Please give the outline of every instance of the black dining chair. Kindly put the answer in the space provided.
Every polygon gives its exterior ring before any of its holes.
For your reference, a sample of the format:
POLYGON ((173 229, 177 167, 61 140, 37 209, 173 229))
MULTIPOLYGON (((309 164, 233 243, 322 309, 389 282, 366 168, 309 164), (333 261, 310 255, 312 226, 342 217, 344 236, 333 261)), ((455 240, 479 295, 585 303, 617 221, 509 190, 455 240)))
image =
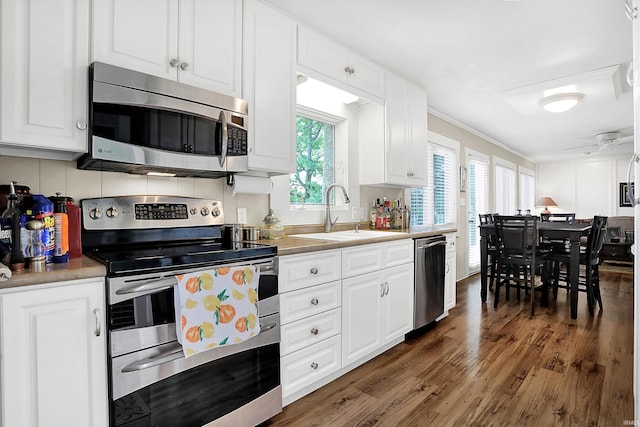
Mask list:
MULTIPOLYGON (((576 213, 541 213, 540 216, 541 222, 550 222, 557 223, 574 224, 576 213)), ((541 242, 542 246, 547 249, 554 251, 559 251, 563 252, 569 249, 569 240, 565 239, 559 240, 544 238, 541 242)))
POLYGON ((542 222, 561 222, 569 224, 573 224, 575 222, 575 218, 576 214, 574 213, 551 213, 547 214, 545 213, 541 213, 540 218, 542 222))
MULTIPOLYGON (((594 316, 595 302, 597 302, 600 310, 604 309, 603 308, 599 282, 599 265, 601 261, 601 255, 602 249, 606 235, 606 226, 608 217, 602 216, 594 216, 587 240, 587 245, 583 249, 581 246, 580 261, 580 265, 584 267, 584 275, 580 275, 578 282, 578 290, 586 293, 589 312, 591 316, 594 316)), ((554 300, 557 297, 558 288, 570 289, 570 283, 569 266, 570 256, 568 251, 562 252, 555 251, 550 254, 549 258, 554 264, 554 275, 552 283, 554 300), (565 267, 565 271, 561 271, 561 266, 565 267)))
MULTIPOLYGON (((497 267, 498 257, 498 252, 496 244, 496 237, 494 233, 489 233, 487 236, 487 248, 488 264, 487 277, 489 280, 489 289, 493 290, 494 282, 496 278, 497 267)), ((482 225, 493 224, 493 214, 490 213, 486 214, 479 214, 479 224, 482 225)))
POLYGON ((530 291, 531 305, 531 316, 535 314, 534 302, 535 298, 535 291, 540 290, 542 294, 542 304, 546 305, 548 297, 549 271, 550 264, 546 257, 547 253, 541 250, 538 244, 537 217, 533 216, 499 216, 494 216, 494 222, 497 233, 497 246, 499 255, 497 279, 494 295, 494 309, 498 306, 500 290, 501 285, 505 287, 505 298, 509 300, 509 288, 516 287, 518 300, 520 300, 520 290, 530 291), (539 269, 542 274, 542 279, 539 284, 536 279, 536 273, 539 269))

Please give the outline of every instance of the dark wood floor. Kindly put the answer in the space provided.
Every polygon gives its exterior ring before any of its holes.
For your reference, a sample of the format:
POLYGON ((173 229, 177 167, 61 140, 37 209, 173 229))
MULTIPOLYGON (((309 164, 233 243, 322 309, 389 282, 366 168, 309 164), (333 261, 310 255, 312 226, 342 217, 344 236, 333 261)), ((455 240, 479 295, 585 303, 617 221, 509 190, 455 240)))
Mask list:
POLYGON ((266 425, 315 426, 514 426, 520 425, 541 426, 569 425, 578 426, 619 426, 633 417, 632 366, 633 336, 633 278, 631 274, 601 273, 604 310, 591 317, 587 314, 585 293, 580 293, 578 320, 570 319, 568 298, 564 291, 546 309, 537 305, 535 318, 530 318, 528 295, 519 304, 513 296, 509 302, 503 301, 495 311, 492 304, 480 304, 478 275, 458 284, 458 306, 433 329, 420 337, 406 341, 324 387, 288 406, 266 425))

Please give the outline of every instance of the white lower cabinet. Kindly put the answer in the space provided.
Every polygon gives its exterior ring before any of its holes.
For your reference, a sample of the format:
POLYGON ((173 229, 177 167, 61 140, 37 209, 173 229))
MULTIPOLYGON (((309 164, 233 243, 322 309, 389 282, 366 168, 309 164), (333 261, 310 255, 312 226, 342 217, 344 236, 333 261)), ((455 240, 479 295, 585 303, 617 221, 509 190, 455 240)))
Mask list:
POLYGON ((454 232, 449 234, 445 235, 447 242, 445 272, 445 312, 456 306, 456 267, 457 269, 456 260, 456 250, 455 241, 456 237, 454 232))
POLYGON ((345 366, 358 361, 388 343, 403 336, 412 329, 413 321, 413 262, 349 278, 343 280, 343 362, 345 366))
POLYGON ((414 286, 413 239, 395 241, 349 247, 342 249, 281 257, 279 278, 281 309, 281 376, 283 392, 283 403, 286 405, 313 391, 402 341, 413 325, 413 292, 414 286))
POLYGON ((281 358, 282 371, 281 375, 283 391, 283 396, 289 396, 318 381, 341 368, 341 345, 340 336, 337 335, 293 353, 286 355, 281 358))
POLYGON ((5 427, 16 426, 108 426, 104 279, 100 278, 9 289, 0 293, 0 351, 2 355, 0 366, 1 399, 0 424, 5 427))

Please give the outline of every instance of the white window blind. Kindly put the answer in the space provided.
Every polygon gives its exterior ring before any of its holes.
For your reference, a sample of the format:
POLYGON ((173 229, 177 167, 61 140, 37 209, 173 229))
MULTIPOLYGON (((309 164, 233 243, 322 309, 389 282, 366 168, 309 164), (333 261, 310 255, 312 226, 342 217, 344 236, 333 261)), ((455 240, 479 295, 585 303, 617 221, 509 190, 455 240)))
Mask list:
POLYGON ((428 142, 428 186, 423 188, 416 188, 411 190, 411 199, 412 225, 452 224, 456 222, 457 162, 456 163, 457 154, 456 150, 434 143, 428 142))
POLYGON ((516 213, 515 170, 511 167, 506 166, 502 164, 495 164, 495 212, 505 215, 513 215, 516 213))
POLYGON ((528 210, 532 213, 534 212, 535 194, 535 181, 533 173, 527 170, 521 169, 519 176, 519 186, 520 204, 520 208, 524 214, 528 210))
POLYGON ((469 203, 469 224, 468 267, 470 273, 479 270, 480 266, 480 235, 478 227, 479 218, 479 214, 490 213, 488 209, 488 186, 489 188, 488 175, 489 165, 487 160, 470 155, 468 165, 468 185, 467 187, 469 203))

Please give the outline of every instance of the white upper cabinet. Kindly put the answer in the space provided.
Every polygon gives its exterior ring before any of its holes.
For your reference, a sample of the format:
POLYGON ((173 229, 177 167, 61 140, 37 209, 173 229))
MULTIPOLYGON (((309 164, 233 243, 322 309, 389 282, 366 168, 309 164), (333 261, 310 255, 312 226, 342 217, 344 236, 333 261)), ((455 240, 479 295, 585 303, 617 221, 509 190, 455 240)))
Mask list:
POLYGON ((61 0, 57 1, 15 0, 1 2, 1 93, 0 154, 19 155, 72 160, 74 153, 86 153, 87 141, 87 97, 89 54, 89 3, 85 0, 61 0))
POLYGON ((295 172, 296 166, 295 135, 295 83, 296 79, 295 58, 296 24, 286 16, 262 3, 255 0, 247 0, 244 5, 243 98, 249 102, 249 143, 248 164, 250 170, 264 172, 268 174, 286 174, 295 172))
POLYGON ((387 73, 387 86, 384 109, 373 103, 362 106, 360 110, 360 140, 359 144, 360 158, 360 185, 387 185, 407 187, 427 187, 427 94, 420 88, 391 73, 387 73))
POLYGON ((241 92, 242 0, 93 0, 93 60, 135 70, 233 96, 239 97, 241 92))
POLYGON ((384 98, 385 92, 385 74, 384 69, 345 48, 337 43, 306 28, 298 26, 298 64, 311 70, 322 74, 335 80, 373 95, 379 98, 384 98))

